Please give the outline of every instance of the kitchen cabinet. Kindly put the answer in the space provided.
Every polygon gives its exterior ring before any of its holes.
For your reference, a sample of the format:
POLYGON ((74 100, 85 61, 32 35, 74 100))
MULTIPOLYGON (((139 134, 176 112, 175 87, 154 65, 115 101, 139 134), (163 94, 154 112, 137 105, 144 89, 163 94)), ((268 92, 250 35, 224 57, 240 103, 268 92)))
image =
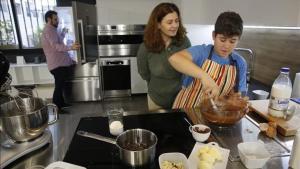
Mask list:
POLYGON ((13 86, 26 85, 47 84, 52 84, 54 83, 54 79, 50 72, 49 71, 46 63, 42 63, 44 64, 25 64, 21 65, 13 64, 10 66, 9 73, 10 73, 12 77, 12 81, 11 85, 13 86))

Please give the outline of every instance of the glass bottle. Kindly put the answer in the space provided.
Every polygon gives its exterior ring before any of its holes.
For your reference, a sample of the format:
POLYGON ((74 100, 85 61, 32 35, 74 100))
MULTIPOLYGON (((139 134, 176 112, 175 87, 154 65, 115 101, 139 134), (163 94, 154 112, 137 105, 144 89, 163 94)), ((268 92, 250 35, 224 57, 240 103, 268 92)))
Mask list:
POLYGON ((280 69, 280 73, 278 77, 275 80, 272 86, 269 104, 269 108, 268 110, 270 115, 274 116, 275 117, 280 117, 280 118, 284 117, 284 113, 288 108, 289 100, 291 96, 292 90, 292 86, 291 81, 289 75, 289 68, 285 67, 284 67, 280 69))

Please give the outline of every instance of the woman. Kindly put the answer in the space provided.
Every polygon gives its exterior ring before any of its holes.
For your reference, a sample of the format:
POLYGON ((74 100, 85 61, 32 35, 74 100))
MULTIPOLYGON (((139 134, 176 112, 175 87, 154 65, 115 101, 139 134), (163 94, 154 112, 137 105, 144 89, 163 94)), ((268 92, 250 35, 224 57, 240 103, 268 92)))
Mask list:
POLYGON ((181 74, 172 67, 168 61, 168 59, 172 54, 188 47, 190 47, 190 42, 186 35, 186 31, 182 24, 179 9, 174 3, 162 3, 155 7, 151 14, 147 25, 145 29, 144 38, 144 42, 140 45, 137 57, 138 71, 142 78, 147 81, 148 87, 148 107, 150 111, 162 108, 171 108, 173 102, 181 86, 181 74))

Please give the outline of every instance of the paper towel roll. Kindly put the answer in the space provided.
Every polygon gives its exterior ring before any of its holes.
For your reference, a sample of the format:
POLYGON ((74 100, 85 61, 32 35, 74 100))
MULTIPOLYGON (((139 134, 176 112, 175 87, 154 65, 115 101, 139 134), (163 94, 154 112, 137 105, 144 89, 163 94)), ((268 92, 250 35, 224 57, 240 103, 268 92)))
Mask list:
POLYGON ((300 73, 296 73, 294 83, 293 85, 292 96, 294 98, 300 97, 300 73))

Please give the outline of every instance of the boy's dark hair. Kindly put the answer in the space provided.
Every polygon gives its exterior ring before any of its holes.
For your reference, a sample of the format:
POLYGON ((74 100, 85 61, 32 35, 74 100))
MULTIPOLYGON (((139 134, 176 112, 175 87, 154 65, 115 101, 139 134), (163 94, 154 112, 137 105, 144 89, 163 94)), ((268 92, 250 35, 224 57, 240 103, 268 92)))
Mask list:
POLYGON ((221 13, 218 17, 215 24, 215 34, 222 34, 229 37, 236 36, 236 35, 240 37, 242 35, 243 29, 243 21, 239 14, 235 12, 231 11, 228 11, 221 13))
POLYGON ((47 22, 47 18, 51 18, 51 20, 53 15, 57 15, 57 12, 52 10, 50 10, 46 12, 45 17, 45 19, 44 17, 46 24, 47 22))

